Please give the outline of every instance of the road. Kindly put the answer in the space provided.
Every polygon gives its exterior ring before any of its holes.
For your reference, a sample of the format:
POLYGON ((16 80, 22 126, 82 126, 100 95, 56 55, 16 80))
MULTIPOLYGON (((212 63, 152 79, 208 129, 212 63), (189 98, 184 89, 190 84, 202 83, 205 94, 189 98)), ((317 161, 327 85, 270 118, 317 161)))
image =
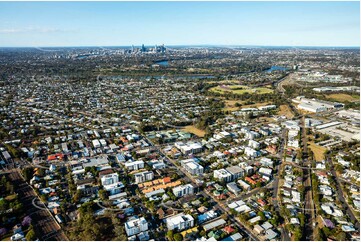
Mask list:
POLYGON ((340 180, 337 175, 330 157, 326 156, 326 161, 330 164, 330 168, 332 176, 335 178, 336 182, 336 194, 338 198, 342 205, 343 211, 346 212, 349 217, 351 221, 354 225, 357 230, 360 231, 360 225, 359 221, 353 212, 349 205, 345 199, 341 185, 340 180))
POLYGON ((21 200, 27 215, 31 216, 36 234, 40 240, 47 240, 64 241, 68 240, 68 239, 55 219, 50 212, 41 201, 31 186, 27 183, 25 181, 18 170, 13 170, 8 176, 17 189, 16 191, 21 200), (34 207, 33 201, 35 201, 38 200, 38 204, 34 207))
MULTIPOLYGON (((243 225, 242 224, 238 218, 231 214, 230 209, 224 203, 220 202, 213 198, 213 196, 206 191, 201 192, 204 196, 209 198, 211 202, 213 202, 218 205, 217 207, 226 214, 228 215, 228 217, 232 222, 232 223, 237 225, 245 231, 250 238, 256 241, 260 240, 257 236, 253 234, 252 230, 249 228, 247 228, 243 225)), ((167 158, 174 166, 178 168, 178 170, 182 172, 185 176, 189 178, 190 182, 191 180, 194 186, 197 184, 194 177, 192 176, 187 172, 172 159, 165 154, 159 149, 158 148, 158 152, 163 156, 167 158)), ((143 135, 149 144, 154 145, 152 142, 143 135)))

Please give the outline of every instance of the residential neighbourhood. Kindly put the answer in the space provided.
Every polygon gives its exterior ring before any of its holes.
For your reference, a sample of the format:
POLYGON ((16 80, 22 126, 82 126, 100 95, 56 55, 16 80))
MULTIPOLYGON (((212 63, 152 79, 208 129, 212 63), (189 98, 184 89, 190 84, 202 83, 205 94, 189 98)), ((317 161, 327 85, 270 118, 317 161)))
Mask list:
MULTIPOLYGON (((360 47, 334 47, 243 45, 171 45, 156 42, 123 46, 58 47, 0 48, 0 239, 4 241, 98 241, 360 241, 360 47)), ((112 32, 127 31, 131 28, 140 36, 153 30, 140 24, 130 24, 126 29, 122 22, 112 32)), ((164 12, 157 12, 162 24, 181 18, 182 14, 163 19, 164 12)), ((49 32, 68 33, 64 30, 37 30, 40 36, 49 32)), ((18 33, 0 26, 0 34, 18 33)), ((137 5, 137 11, 153 12, 146 7, 137 5)), ((63 8, 58 11, 68 10, 70 15, 75 8, 63 8)), ((274 26, 272 18, 267 18, 267 24, 274 26)), ((34 28, 25 28, 22 32, 31 32, 34 28)), ((232 29, 232 37, 241 28, 232 29)), ((271 31, 285 31, 281 26, 271 31)), ((228 31, 226 24, 219 31, 228 31)))

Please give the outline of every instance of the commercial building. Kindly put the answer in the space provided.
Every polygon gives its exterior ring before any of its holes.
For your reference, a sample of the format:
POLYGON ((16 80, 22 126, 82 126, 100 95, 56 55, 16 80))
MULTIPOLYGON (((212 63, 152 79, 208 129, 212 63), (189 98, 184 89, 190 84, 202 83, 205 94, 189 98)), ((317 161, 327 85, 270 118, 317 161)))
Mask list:
POLYGON ((335 102, 331 102, 313 99, 308 99, 302 96, 292 99, 293 102, 298 103, 298 109, 301 109, 310 112, 315 112, 313 113, 321 112, 329 110, 338 108, 342 108, 344 105, 345 104, 335 102))
POLYGON ((202 152, 203 149, 201 144, 197 142, 189 142, 185 144, 186 143, 180 142, 176 142, 175 145, 175 147, 179 149, 182 153, 184 155, 194 154, 202 152))

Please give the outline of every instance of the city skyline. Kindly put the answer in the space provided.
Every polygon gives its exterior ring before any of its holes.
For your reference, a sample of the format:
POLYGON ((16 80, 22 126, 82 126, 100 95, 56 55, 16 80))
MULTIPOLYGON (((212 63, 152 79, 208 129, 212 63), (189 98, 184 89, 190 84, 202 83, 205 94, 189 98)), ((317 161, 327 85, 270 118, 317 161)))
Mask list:
POLYGON ((359 19, 360 13, 360 7, 359 2, 101 2, 5 2, 0 2, 0 47, 33 47, 40 46, 44 47, 99 46, 139 46, 143 43, 147 46, 151 46, 163 44, 170 46, 207 46, 301 46, 346 47, 359 47, 360 25, 359 19))

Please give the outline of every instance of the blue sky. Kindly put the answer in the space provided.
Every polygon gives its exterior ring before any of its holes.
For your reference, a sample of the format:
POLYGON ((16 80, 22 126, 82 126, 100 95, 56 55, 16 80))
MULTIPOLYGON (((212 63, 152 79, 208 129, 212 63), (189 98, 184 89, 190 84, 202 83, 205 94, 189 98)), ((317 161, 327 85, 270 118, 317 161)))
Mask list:
POLYGON ((0 2, 0 46, 118 46, 163 44, 168 45, 189 45, 204 44, 227 45, 324 46, 360 46, 360 2, 356 2, 0 2))

